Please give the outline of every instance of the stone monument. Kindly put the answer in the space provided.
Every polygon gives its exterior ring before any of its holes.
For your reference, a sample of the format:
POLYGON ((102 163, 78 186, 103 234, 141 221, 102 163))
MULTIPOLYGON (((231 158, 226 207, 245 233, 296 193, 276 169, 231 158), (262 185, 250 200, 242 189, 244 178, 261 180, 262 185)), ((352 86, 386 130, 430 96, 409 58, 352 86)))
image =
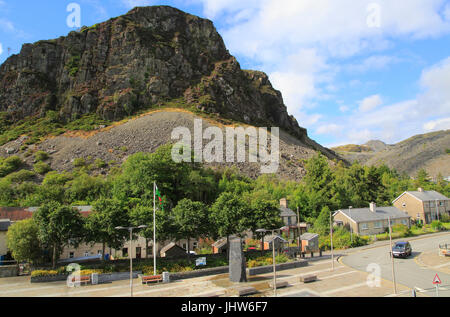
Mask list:
POLYGON ((233 282, 242 283, 247 282, 246 269, 246 260, 242 248, 242 239, 238 238, 234 238, 230 240, 229 251, 229 271, 230 281, 233 282))

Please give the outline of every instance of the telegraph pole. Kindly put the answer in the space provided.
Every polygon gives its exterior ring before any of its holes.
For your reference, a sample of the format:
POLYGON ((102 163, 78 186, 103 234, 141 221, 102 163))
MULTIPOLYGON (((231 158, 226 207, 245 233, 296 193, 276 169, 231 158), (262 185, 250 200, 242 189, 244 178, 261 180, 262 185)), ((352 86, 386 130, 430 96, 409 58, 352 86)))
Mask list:
POLYGON ((389 227, 390 245, 390 253, 392 265, 392 275, 394 286, 394 294, 397 294, 396 280, 395 276, 394 261, 392 242, 392 236, 391 223, 391 219, 392 218, 388 217, 389 227))

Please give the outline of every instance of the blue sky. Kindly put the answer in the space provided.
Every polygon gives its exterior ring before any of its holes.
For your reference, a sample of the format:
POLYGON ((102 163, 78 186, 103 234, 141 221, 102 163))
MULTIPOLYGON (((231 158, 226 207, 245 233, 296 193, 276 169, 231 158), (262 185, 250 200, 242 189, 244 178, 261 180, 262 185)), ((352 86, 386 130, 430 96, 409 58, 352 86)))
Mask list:
POLYGON ((179 0, 165 1, 143 0, 80 0, 76 1, 54 0, 41 1, 29 0, 0 0, 0 63, 11 54, 17 54, 23 44, 63 36, 72 30, 66 23, 68 3, 78 3, 81 8, 81 25, 91 25, 125 13, 136 5, 151 5, 166 4, 213 21, 230 51, 241 63, 242 68, 262 70, 268 74, 275 88, 280 90, 290 113, 296 117, 300 125, 307 128, 311 137, 325 146, 353 143, 361 144, 373 139, 379 139, 389 143, 396 143, 413 135, 450 128, 450 1, 442 0, 282 0, 179 0))

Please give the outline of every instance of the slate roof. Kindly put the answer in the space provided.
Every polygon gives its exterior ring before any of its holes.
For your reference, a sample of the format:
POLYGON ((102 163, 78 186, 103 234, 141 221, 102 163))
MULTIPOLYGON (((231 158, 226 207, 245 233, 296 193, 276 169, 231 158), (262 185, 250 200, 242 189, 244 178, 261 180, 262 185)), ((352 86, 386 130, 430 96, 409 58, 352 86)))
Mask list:
POLYGON ((301 235, 300 239, 303 240, 305 240, 309 241, 314 239, 319 236, 318 234, 314 233, 306 233, 302 235, 301 235))
POLYGON ((279 210, 281 211, 281 217, 295 217, 297 216, 295 212, 290 209, 283 206, 280 206, 279 210))
POLYGON ((227 243, 227 242, 226 238, 223 238, 217 241, 212 245, 215 247, 220 248, 226 245, 227 243))
POLYGON ((277 235, 273 236, 271 235, 266 237, 265 236, 264 241, 270 243, 275 239, 277 239, 284 243, 285 243, 289 242, 287 241, 281 237, 277 235))
MULTIPOLYGON (((409 194, 422 201, 426 201, 445 200, 450 200, 450 199, 443 195, 438 192, 434 191, 422 191, 424 192, 416 191, 408 191, 404 193, 406 193, 409 194)), ((400 195, 399 199, 401 197, 400 195)))
POLYGON ((187 251, 181 247, 177 245, 173 242, 170 243, 161 249, 160 253, 165 253, 169 250, 175 247, 176 248, 178 248, 185 251, 186 253, 187 251))
POLYGON ((388 220, 388 216, 392 219, 411 218, 408 214, 400 210, 395 207, 380 207, 376 206, 376 212, 371 212, 370 208, 348 209, 338 210, 336 213, 340 212, 346 215, 350 218, 357 223, 363 222, 367 222, 384 220, 388 220))

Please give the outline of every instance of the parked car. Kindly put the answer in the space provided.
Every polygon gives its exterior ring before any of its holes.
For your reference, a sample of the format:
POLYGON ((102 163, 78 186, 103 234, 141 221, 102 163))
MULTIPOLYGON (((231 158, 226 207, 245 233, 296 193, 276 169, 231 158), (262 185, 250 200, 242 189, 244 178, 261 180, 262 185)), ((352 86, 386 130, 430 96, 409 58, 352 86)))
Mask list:
POLYGON ((409 242, 397 242, 393 248, 392 251, 393 256, 396 257, 401 257, 405 258, 412 255, 412 248, 409 242))

